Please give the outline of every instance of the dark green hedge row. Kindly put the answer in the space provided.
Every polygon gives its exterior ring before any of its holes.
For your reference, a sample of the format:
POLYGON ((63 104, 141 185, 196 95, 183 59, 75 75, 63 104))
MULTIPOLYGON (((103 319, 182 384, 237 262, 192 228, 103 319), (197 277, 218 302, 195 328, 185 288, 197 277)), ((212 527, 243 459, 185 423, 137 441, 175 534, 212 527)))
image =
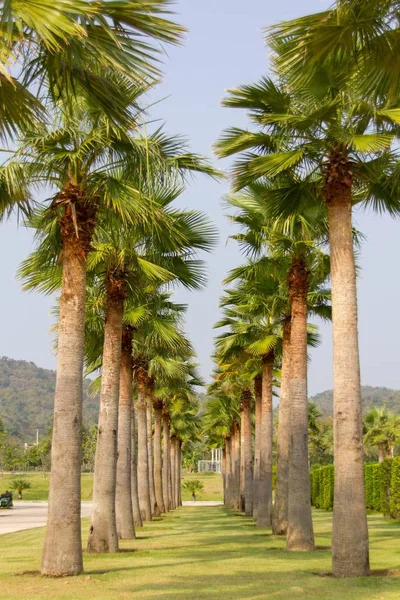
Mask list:
POLYGON ((311 502, 313 506, 327 510, 333 509, 334 474, 334 469, 333 465, 328 465, 316 469, 311 472, 311 502))
MULTIPOLYGON (((365 483, 366 505, 368 509, 382 512, 385 516, 396 519, 400 519, 400 456, 393 459, 388 459, 381 463, 366 463, 364 467, 365 479, 365 483)), ((311 502, 313 506, 327 510, 333 509, 334 481, 334 469, 333 465, 327 465, 316 469, 311 472, 311 502)))

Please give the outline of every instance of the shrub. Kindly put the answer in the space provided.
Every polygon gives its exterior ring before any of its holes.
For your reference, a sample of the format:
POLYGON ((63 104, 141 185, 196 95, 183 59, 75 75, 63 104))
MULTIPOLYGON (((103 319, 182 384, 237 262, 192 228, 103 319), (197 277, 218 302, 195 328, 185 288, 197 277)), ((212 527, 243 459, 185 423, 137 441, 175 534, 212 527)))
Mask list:
POLYGON ((380 464, 381 470, 381 486, 380 503, 381 507, 380 509, 385 517, 391 517, 390 507, 391 475, 392 463, 392 459, 386 459, 380 464))
POLYGON ((400 517, 400 457, 395 457, 397 458, 392 459, 391 473, 390 488, 390 515, 392 518, 399 519, 400 517))
POLYGON ((19 500, 20 499, 22 499, 22 492, 27 489, 31 489, 31 483, 28 481, 24 479, 16 479, 12 481, 11 480, 10 487, 12 490, 17 491, 19 500))
POLYGON ((333 509, 334 479, 334 469, 333 465, 327 465, 316 469, 311 472, 311 502, 313 506, 327 510, 333 509))
POLYGON ((374 463, 372 470, 372 478, 373 482, 372 489, 372 509, 378 511, 382 510, 381 492, 382 486, 382 463, 374 463))
POLYGON ((373 509, 373 467, 374 467, 373 463, 366 463, 364 466, 365 489, 365 493, 366 505, 367 509, 373 509))
POLYGON ((323 479, 321 503, 321 508, 328 510, 333 509, 334 485, 334 469, 333 465, 328 465, 323 468, 323 479))
POLYGON ((204 490, 204 486, 202 482, 198 480, 191 480, 189 481, 185 481, 182 485, 183 489, 189 491, 192 495, 196 496, 197 493, 199 493, 204 490))

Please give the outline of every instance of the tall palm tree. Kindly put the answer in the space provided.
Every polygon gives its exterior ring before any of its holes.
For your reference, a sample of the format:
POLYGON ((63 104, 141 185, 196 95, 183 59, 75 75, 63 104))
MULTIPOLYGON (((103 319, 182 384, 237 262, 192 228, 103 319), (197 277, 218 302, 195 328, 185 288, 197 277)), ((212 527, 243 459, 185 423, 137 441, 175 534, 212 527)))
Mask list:
MULTIPOLYGON (((106 305, 102 369, 102 388, 100 396, 99 434, 96 452, 92 521, 88 545, 88 549, 93 552, 112 552, 118 550, 115 514, 115 497, 117 450, 115 433, 118 429, 118 404, 121 348, 124 302, 128 294, 139 296, 138 282, 146 276, 150 282, 179 282, 189 288, 195 289, 202 285, 201 265, 193 260, 195 252, 213 247, 214 230, 200 212, 171 210, 170 205, 180 191, 173 188, 168 191, 165 185, 157 197, 157 187, 152 196, 153 205, 158 206, 164 223, 158 222, 158 234, 153 227, 122 227, 118 221, 114 224, 108 220, 102 228, 99 223, 93 242, 93 249, 88 258, 89 271, 93 270, 100 283, 105 289, 105 301, 106 305), (110 352, 107 345, 109 332, 111 337, 110 352)), ((151 373, 145 377, 146 361, 142 352, 138 378, 139 393, 147 400, 152 380, 151 373)), ((148 440, 143 448, 149 458, 148 440)), ((149 474, 153 475, 152 465, 148 459, 149 474)), ((147 357, 150 345, 147 335, 147 357)), ((134 342, 138 344, 138 330, 134 342)), ((125 426, 130 424, 130 416, 125 426)), ((144 409, 147 418, 147 405, 144 409)), ((139 440, 139 453, 142 448, 139 440)))
MULTIPOLYGON (((272 194, 281 192, 279 186, 264 183, 250 186, 241 194, 229 197, 228 204, 240 210, 230 218, 241 227, 241 233, 234 236, 245 253, 257 259, 249 264, 234 270, 230 278, 240 278, 242 288, 245 280, 245 297, 252 298, 254 308, 262 313, 268 306, 268 297, 273 293, 274 310, 280 323, 282 354, 280 395, 277 464, 277 481, 273 514, 273 530, 276 535, 286 533, 288 516, 289 464, 289 450, 291 437, 290 412, 291 407, 290 390, 294 373, 290 363, 291 333, 293 319, 291 299, 295 282, 291 276, 296 263, 301 260, 308 264, 308 269, 312 275, 309 279, 307 298, 308 313, 324 318, 330 318, 330 292, 322 287, 330 269, 328 257, 319 250, 319 244, 323 243, 326 235, 326 223, 324 210, 304 209, 302 215, 284 219, 275 216, 268 203, 268 197, 272 194), (277 284, 274 291, 271 276, 277 278, 277 284)), ((311 509, 308 500, 309 475, 306 468, 299 482, 304 490, 303 496, 309 513, 311 509)), ((295 450, 292 455, 296 460, 301 460, 303 465, 308 465, 308 448, 303 446, 303 451, 295 444, 295 450)), ((306 428, 307 394, 302 394, 302 432, 298 439, 303 439, 306 428)), ((307 183, 299 181, 297 194, 307 194, 307 183)), ((299 506, 299 490, 292 490, 296 511, 299 506)), ((309 330, 307 337, 309 344, 315 345, 316 340, 309 330)), ((302 347, 301 362, 306 365, 306 347, 302 347)), ((296 474, 300 472, 299 466, 293 466, 292 472, 296 474)), ((294 420, 296 427, 300 425, 298 416, 294 420)), ((293 184, 292 194, 297 193, 293 184)))
POLYGON ((389 412, 386 407, 370 408, 364 419, 364 442, 366 446, 378 446, 378 461, 382 463, 384 459, 393 457, 394 446, 397 445, 400 438, 400 418, 397 414, 389 412))
POLYGON ((368 537, 364 491, 361 404, 357 319, 356 277, 351 216, 352 204, 363 201, 396 214, 399 210, 395 175, 396 153, 389 150, 397 128, 390 116, 365 101, 361 103, 356 89, 342 80, 340 72, 320 69, 308 86, 307 93, 278 85, 268 78, 262 79, 259 84, 233 90, 225 102, 226 106, 247 108, 259 129, 255 132, 231 129, 221 139, 216 149, 221 156, 244 152, 243 158, 234 166, 234 186, 238 189, 263 177, 273 180, 294 171, 297 179, 306 179, 314 184, 314 195, 292 196, 291 176, 279 196, 272 194, 269 199, 277 211, 286 213, 301 212, 306 205, 325 205, 328 213, 329 238, 331 258, 332 301, 334 344, 335 468, 336 499, 334 511, 333 558, 335 575, 365 575, 369 572, 368 537), (351 510, 349 510, 349 489, 351 494, 351 510))
MULTIPOLYGON (((94 507, 89 545, 90 551, 114 551, 118 549, 115 515, 116 440, 114 432, 118 430, 118 392, 120 373, 119 369, 124 299, 127 293, 137 294, 141 278, 145 277, 150 281, 182 281, 189 289, 201 285, 203 279, 201 263, 192 258, 197 249, 207 249, 212 246, 215 232, 201 214, 194 211, 179 211, 170 206, 181 190, 174 187, 168 189, 165 183, 162 189, 147 190, 148 197, 152 194, 152 206, 159 211, 157 229, 147 223, 125 226, 117 219, 112 220, 109 216, 103 223, 99 221, 92 242, 92 250, 88 257, 87 265, 103 291, 105 307, 105 338, 103 358, 103 371, 98 443, 96 455, 94 498, 94 507), (111 343, 107 345, 108 335, 111 343), (107 354, 109 346, 112 353, 107 354)), ((32 259, 34 266, 49 250, 46 246, 50 240, 46 236, 42 245, 32 259)), ((36 284, 37 274, 31 272, 30 285, 36 284)), ((25 267, 27 274, 32 263, 29 259, 25 267)), ((99 365, 93 360, 94 368, 99 365)), ((57 252, 52 260, 56 260, 57 252)))
POLYGON ((400 41, 400 30, 397 23, 398 0, 386 0, 379 2, 372 0, 337 0, 328 10, 281 23, 268 29, 268 41, 277 52, 276 63, 280 71, 285 73, 296 86, 305 86, 322 64, 332 65, 348 81, 356 74, 358 87, 361 93, 374 98, 387 97, 388 105, 398 102, 400 78, 400 74, 396 58, 400 41))
POLYGON ((232 389, 228 382, 219 380, 218 377, 208 389, 208 396, 202 423, 204 433, 208 438, 209 444, 225 448, 224 499, 224 504, 228 506, 233 506, 233 487, 234 489, 232 466, 232 445, 233 425, 234 421, 238 419, 240 410, 237 396, 232 393, 232 389))
POLYGON ((117 78, 119 74, 131 81, 158 77, 157 57, 159 53, 158 42, 179 43, 184 29, 167 18, 170 13, 167 0, 142 1, 124 5, 116 1, 93 1, 69 0, 50 4, 45 0, 39 0, 34 3, 27 0, 16 3, 6 3, 2 6, 0 75, 2 81, 1 92, 0 136, 11 136, 30 127, 44 109, 36 95, 47 105, 49 98, 54 102, 62 98, 70 108, 77 91, 117 120, 124 112, 125 99, 121 89, 105 74, 112 71, 117 78), (15 77, 16 64, 20 73, 19 77, 15 77))
MULTIPOLYGON (((31 134, 24 147, 25 156, 30 148, 29 167, 36 183, 46 180, 59 188, 50 205, 49 219, 56 215, 58 219, 57 229, 62 251, 61 255, 63 277, 58 335, 58 358, 63 368, 58 367, 55 406, 55 421, 52 446, 54 482, 54 490, 50 492, 49 523, 46 532, 45 557, 49 556, 49 565, 57 563, 55 551, 51 556, 47 550, 57 536, 53 522, 60 526, 58 503, 63 504, 63 497, 68 493, 72 508, 63 525, 68 532, 62 539, 75 539, 78 556, 81 548, 77 541, 80 525, 79 460, 83 353, 84 315, 86 291, 86 258, 90 249, 96 222, 116 213, 123 220, 142 225, 153 222, 153 234, 157 235, 157 221, 153 221, 159 208, 151 202, 144 188, 146 178, 169 177, 178 178, 187 169, 202 169, 203 161, 187 153, 180 140, 167 138, 160 130, 147 139, 139 133, 134 136, 126 133, 124 128, 116 126, 104 115, 88 116, 85 103, 76 103, 76 113, 73 121, 61 122, 53 130, 31 134), (59 406, 70 406, 67 415, 59 406), (72 450, 66 454, 63 449, 67 444, 72 450), (151 164, 152 174, 147 170, 151 164)), ((131 86, 130 91, 125 92, 129 107, 144 89, 131 86)), ((82 560, 69 554, 72 572, 82 560)), ((65 573, 69 572, 68 562, 63 562, 65 573)), ((53 256, 48 258, 52 264, 56 264, 53 256)))
MULTIPOLYGON (((272 497, 272 432, 273 428, 272 405, 273 370, 275 359, 275 350, 279 342, 279 336, 274 318, 267 310, 256 315, 251 311, 248 294, 242 294, 240 289, 226 294, 222 301, 225 306, 225 317, 216 326, 221 327, 229 327, 228 331, 220 336, 217 343, 218 353, 223 357, 223 361, 228 363, 232 362, 232 358, 242 356, 243 366, 250 355, 257 356, 261 359, 261 368, 262 382, 260 427, 259 431, 261 439, 259 465, 259 477, 255 487, 257 494, 254 498, 254 502, 257 506, 257 526, 262 527, 271 526, 272 497)), ((249 505, 245 512, 251 515, 253 510, 253 495, 249 494, 248 499, 249 505)), ((252 381, 260 373, 260 369, 251 372, 252 381)), ((244 385, 243 390, 247 399, 249 385, 244 385)), ((242 373, 245 370, 242 365, 242 373)))

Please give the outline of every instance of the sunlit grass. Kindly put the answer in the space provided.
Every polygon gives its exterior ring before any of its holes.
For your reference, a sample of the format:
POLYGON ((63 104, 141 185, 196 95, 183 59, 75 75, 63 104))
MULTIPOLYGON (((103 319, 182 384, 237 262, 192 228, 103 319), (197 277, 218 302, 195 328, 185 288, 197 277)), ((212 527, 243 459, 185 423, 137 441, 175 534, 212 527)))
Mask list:
MULTIPOLYGON (((48 499, 49 479, 49 473, 35 472, 20 474, 12 474, 0 475, 0 494, 10 487, 11 481, 17 478, 21 478, 25 479, 31 483, 31 488, 23 491, 23 500, 30 501, 42 501, 48 499)), ((196 495, 198 500, 209 501, 222 501, 223 497, 222 484, 222 476, 216 474, 192 473, 183 475, 184 480, 191 479, 198 479, 204 484, 204 491, 196 495)), ((86 473, 81 476, 82 496, 83 501, 91 500, 93 485, 93 478, 92 474, 86 473)), ((191 494, 184 489, 181 496, 184 501, 191 499, 191 494)))
MULTIPOLYGON (((400 576, 378 576, 353 580, 338 580, 320 575, 330 570, 330 533, 331 513, 315 510, 314 517, 317 543, 322 549, 312 553, 287 553, 284 549, 284 540, 257 529, 251 519, 231 512, 221 507, 201 508, 184 507, 147 525, 138 532, 138 539, 120 543, 125 552, 115 555, 84 555, 86 573, 82 576, 65 579, 45 579, 34 573, 21 575, 25 571, 39 570, 43 533, 42 529, 1 536, 0 585, 2 600, 30 600, 53 599, 78 600, 82 598, 101 600, 131 599, 188 600, 252 600, 271 599, 290 600, 298 598, 328 600, 398 600, 400 596, 400 576)), ((373 569, 400 569, 400 524, 386 522, 377 514, 369 517, 371 541, 371 561, 373 569)), ((85 519, 83 539, 86 543, 89 522, 85 519)))

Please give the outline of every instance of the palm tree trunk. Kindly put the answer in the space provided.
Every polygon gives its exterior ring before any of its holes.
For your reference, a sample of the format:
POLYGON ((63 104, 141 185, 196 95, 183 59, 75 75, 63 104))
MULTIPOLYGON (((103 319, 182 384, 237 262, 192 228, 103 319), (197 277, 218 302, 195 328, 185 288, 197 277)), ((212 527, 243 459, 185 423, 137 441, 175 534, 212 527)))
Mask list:
POLYGON ((132 419, 132 427, 131 454, 132 458, 131 463, 131 478, 132 500, 132 505, 135 529, 143 526, 139 502, 138 481, 137 450, 137 432, 135 410, 135 408, 133 404, 131 413, 132 419))
POLYGON ((378 446, 378 462, 380 463, 384 461, 385 457, 385 452, 384 445, 383 443, 379 443, 378 446))
POLYGON ((60 299, 58 333, 57 364, 51 456, 51 468, 48 515, 41 571, 43 575, 56 576, 76 575, 83 571, 81 532, 81 476, 82 414, 84 335, 86 289, 86 248, 84 242, 86 238, 77 240, 71 213, 66 212, 65 220, 70 219, 69 228, 66 222, 62 226, 63 245, 63 260, 62 289, 60 299), (68 511, 65 510, 65 501, 68 497, 68 511))
POLYGON ((290 442, 290 379, 291 375, 290 366, 290 339, 291 323, 290 319, 286 319, 283 324, 282 345, 282 357, 281 380, 279 411, 279 422, 277 440, 277 465, 275 499, 272 515, 272 530, 275 535, 285 535, 287 531, 288 507, 289 456, 290 442))
POLYGON ((227 461, 226 463, 227 458, 226 445, 226 441, 225 439, 225 444, 223 449, 222 452, 222 466, 221 466, 223 482, 223 502, 225 506, 226 504, 226 485, 227 487, 226 467, 227 461))
POLYGON ((176 493, 176 484, 175 486, 176 478, 176 458, 177 460, 176 451, 176 438, 173 434, 171 437, 171 491, 172 489, 171 499, 172 509, 175 510, 177 506, 176 493))
POLYGON ((251 406, 251 400, 252 398, 250 390, 244 390, 242 394, 242 400, 241 425, 243 449, 242 454, 243 462, 244 466, 243 470, 244 486, 244 511, 247 516, 252 516, 253 510, 253 471, 252 448, 251 406))
POLYGON ((152 416, 153 394, 153 390, 154 384, 152 380, 149 380, 146 390, 147 431, 148 456, 149 468, 149 486, 152 515, 157 516, 161 515, 156 505, 153 460, 153 439, 152 416))
POLYGON ((102 378, 100 400, 99 425, 95 459, 92 516, 88 544, 88 551, 97 553, 114 552, 119 550, 117 533, 115 504, 116 492, 118 413, 121 355, 122 325, 125 293, 124 286, 112 280, 107 286, 107 305, 105 323, 102 369, 102 378))
POLYGON ((309 274, 302 260, 298 260, 292 266, 289 277, 289 289, 292 315, 291 327, 290 366, 291 375, 290 392, 290 422, 291 440, 289 460, 288 515, 287 540, 286 550, 301 551, 314 550, 314 539, 311 509, 310 481, 308 451, 308 407, 307 384, 307 325, 308 309, 307 298, 309 274))
POLYGON ((181 467, 181 451, 180 453, 181 445, 181 440, 176 437, 176 458, 175 481, 175 485, 176 493, 175 491, 176 499, 176 506, 179 507, 181 506, 180 489, 181 467))
POLYGON ((152 517, 149 480, 149 464, 148 459, 149 457, 147 439, 147 412, 146 391, 147 375, 140 366, 136 373, 138 388, 137 417, 138 427, 138 481, 139 503, 143 521, 151 521, 152 517))
POLYGON ((240 495, 239 510, 244 513, 245 510, 245 444, 244 439, 245 431, 243 425, 243 408, 241 405, 241 409, 240 413, 241 415, 240 436, 240 495))
POLYGON ((172 444, 171 439, 170 437, 169 444, 169 452, 168 459, 169 463, 168 474, 168 488, 169 500, 170 504, 169 505, 169 510, 174 510, 174 503, 173 494, 172 481, 173 469, 173 465, 172 444))
POLYGON ((163 411, 162 417, 163 431, 163 457, 162 470, 163 492, 164 507, 166 512, 170 510, 170 498, 169 481, 170 477, 169 473, 170 469, 170 443, 169 420, 169 416, 167 412, 163 411))
POLYGON ((369 575, 369 550, 364 483, 361 389, 359 359, 356 273, 353 244, 352 221, 351 172, 347 161, 343 169, 343 160, 337 165, 332 156, 327 173, 326 200, 327 198, 331 262, 331 276, 333 332, 334 386, 334 435, 335 479, 332 540, 333 572, 335 576, 350 577, 369 575))
POLYGON ((156 400, 154 404, 154 473, 155 493, 156 503, 160 513, 165 513, 166 511, 164 506, 162 472, 162 443, 161 439, 162 425, 162 401, 158 401, 156 400))
POLYGON ((238 510, 240 506, 240 428, 237 422, 235 422, 233 428, 233 441, 232 464, 232 479, 233 483, 232 506, 235 510, 238 510))
POLYGON ((272 399, 273 369, 274 363, 274 353, 271 352, 262 358, 262 385, 261 418, 260 435, 261 439, 260 446, 260 466, 258 490, 257 527, 264 528, 271 526, 272 499, 272 446, 273 424, 272 399))
POLYGON ((260 456, 261 434, 261 414, 262 392, 262 376, 256 376, 254 380, 255 408, 255 439, 254 462, 253 487, 253 518, 257 521, 258 497, 258 491, 260 468, 260 456))
POLYGON ((132 332, 128 327, 123 330, 122 343, 119 404, 118 433, 118 449, 116 495, 116 511, 117 531, 119 539, 131 539, 135 538, 135 533, 132 500, 132 489, 131 482, 132 460, 131 452, 132 440, 133 383, 132 338, 132 332))
POLYGON ((225 464, 225 484, 224 503, 227 507, 232 505, 232 437, 225 437, 225 457, 226 455, 225 464))

